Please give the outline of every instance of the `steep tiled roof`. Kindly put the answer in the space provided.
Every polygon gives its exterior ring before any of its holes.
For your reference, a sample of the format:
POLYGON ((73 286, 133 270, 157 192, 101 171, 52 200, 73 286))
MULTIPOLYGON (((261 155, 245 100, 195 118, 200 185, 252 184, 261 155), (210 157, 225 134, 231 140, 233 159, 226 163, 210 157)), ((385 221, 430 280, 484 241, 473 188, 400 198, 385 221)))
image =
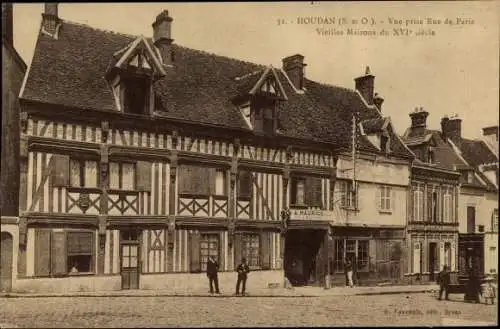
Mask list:
MULTIPOLYGON (((39 34, 29 74, 22 98, 24 99, 85 109, 95 109, 107 111, 116 111, 111 89, 105 78, 106 71, 117 59, 115 53, 129 44, 137 37, 100 30, 84 25, 63 21, 57 40, 43 34, 39 34)), ((173 66, 165 67, 166 75, 154 83, 154 91, 157 104, 156 110, 158 115, 168 118, 245 130, 249 129, 233 101, 258 80, 266 67, 259 65, 191 49, 174 44, 172 48, 174 61, 173 66)), ((282 71, 277 69, 278 77, 289 100, 279 103, 279 134, 286 136, 327 142, 343 147, 349 147, 351 138, 351 117, 355 111, 361 120, 382 118, 380 112, 374 107, 368 107, 355 90, 326 85, 305 79, 305 93, 298 93, 293 89, 282 71)), ((395 153, 406 156, 413 156, 397 138, 392 138, 395 145, 390 147, 395 153)), ((373 146, 365 139, 361 138, 359 147, 374 151, 373 146)))
POLYGON ((368 134, 378 133, 382 131, 383 126, 386 120, 386 118, 375 118, 373 119, 368 119, 363 121, 362 123, 364 132, 368 134))
POLYGON ((498 163, 498 158, 491 151, 485 143, 484 141, 478 140, 471 140, 462 138, 459 143, 457 143, 463 157, 468 164, 476 168, 480 165, 483 164, 498 163))

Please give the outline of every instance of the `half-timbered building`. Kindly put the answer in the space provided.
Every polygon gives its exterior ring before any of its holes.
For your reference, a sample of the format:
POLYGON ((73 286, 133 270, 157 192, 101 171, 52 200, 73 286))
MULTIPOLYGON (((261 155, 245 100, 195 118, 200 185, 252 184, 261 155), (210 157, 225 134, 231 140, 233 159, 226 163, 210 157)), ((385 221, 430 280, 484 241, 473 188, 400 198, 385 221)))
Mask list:
POLYGON ((22 108, 21 131, 19 250, 16 286, 18 290, 51 289, 55 290, 148 289, 205 284, 203 272, 210 254, 220 263, 221 286, 233 287, 232 272, 244 256, 253 270, 250 286, 283 282, 283 274, 294 284, 324 283, 328 275, 343 272, 341 265, 344 257, 353 257, 361 272, 377 274, 377 267, 369 260, 387 260, 388 241, 403 241, 409 166, 413 156, 396 134, 389 119, 381 115, 382 98, 373 96, 374 78, 369 72, 356 80, 355 90, 321 84, 304 78, 304 56, 296 55, 284 58, 282 69, 254 64, 183 47, 174 43, 171 34, 172 19, 166 10, 159 14, 153 24, 153 37, 134 36, 105 31, 60 19, 56 4, 46 4, 34 55, 20 95, 22 108))

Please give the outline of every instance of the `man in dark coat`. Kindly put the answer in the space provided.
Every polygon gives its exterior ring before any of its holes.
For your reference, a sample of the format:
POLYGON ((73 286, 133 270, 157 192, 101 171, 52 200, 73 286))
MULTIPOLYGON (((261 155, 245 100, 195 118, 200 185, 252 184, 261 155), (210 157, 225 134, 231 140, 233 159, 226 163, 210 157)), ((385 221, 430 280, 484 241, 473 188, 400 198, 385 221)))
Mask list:
POLYGON ((344 268, 346 280, 346 286, 353 287, 353 266, 350 258, 345 258, 344 261, 344 268))
POLYGON ((443 269, 438 275, 438 282, 440 286, 439 297, 438 299, 441 300, 442 298, 443 290, 445 293, 445 299, 449 301, 449 296, 448 298, 449 293, 450 277, 450 273, 447 265, 443 265, 443 269))
POLYGON ((215 292, 220 295, 218 280, 218 272, 219 266, 216 260, 211 256, 209 256, 207 263, 207 269, 206 274, 207 272, 207 277, 209 278, 210 292, 212 295, 214 292, 213 285, 215 285, 215 292))
POLYGON ((239 295, 240 288, 240 284, 242 284, 242 295, 245 295, 246 283, 247 279, 247 275, 250 271, 249 267, 246 262, 246 258, 243 257, 241 263, 237 266, 236 270, 238 274, 237 278, 236 289, 236 295, 239 295))

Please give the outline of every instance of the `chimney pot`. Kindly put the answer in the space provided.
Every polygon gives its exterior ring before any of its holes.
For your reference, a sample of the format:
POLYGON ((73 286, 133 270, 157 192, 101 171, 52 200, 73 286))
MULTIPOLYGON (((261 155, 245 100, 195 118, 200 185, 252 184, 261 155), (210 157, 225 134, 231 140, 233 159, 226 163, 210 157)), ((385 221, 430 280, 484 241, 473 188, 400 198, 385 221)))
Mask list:
POLYGON ((365 100, 369 105, 373 105, 374 103, 374 78, 375 78, 371 73, 369 67, 367 66, 365 70, 365 75, 354 79, 355 81, 355 89, 358 90, 365 100))
POLYGON ((294 87, 298 90, 302 90, 304 86, 304 78, 305 80, 304 68, 308 65, 304 63, 304 55, 296 54, 291 56, 282 59, 282 64, 283 69, 286 73, 294 87))
POLYGON ((457 115, 454 116, 450 118, 443 117, 441 121, 441 122, 442 136, 443 134, 445 140, 450 139, 456 144, 460 144, 461 136, 461 121, 462 121, 457 115))
POLYGON ((172 51, 171 47, 173 40, 171 37, 171 29, 173 18, 169 16, 169 12, 167 10, 163 10, 160 14, 157 15, 155 21, 152 25, 153 29, 153 38, 155 46, 159 49, 161 55, 163 64, 171 64, 173 60, 172 51))
POLYGON ((429 114, 428 112, 423 110, 423 107, 416 107, 415 111, 411 112, 409 115, 411 119, 411 128, 412 130, 417 132, 418 135, 423 135, 424 132, 426 127, 426 120, 429 114))

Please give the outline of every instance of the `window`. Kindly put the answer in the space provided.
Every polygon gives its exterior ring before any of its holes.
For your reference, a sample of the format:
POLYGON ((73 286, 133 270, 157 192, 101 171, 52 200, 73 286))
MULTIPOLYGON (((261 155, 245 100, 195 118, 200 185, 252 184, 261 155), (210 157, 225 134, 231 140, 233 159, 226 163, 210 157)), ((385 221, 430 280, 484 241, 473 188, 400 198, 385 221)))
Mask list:
POLYGON ((444 265, 447 265, 449 269, 450 267, 451 269, 451 262, 452 256, 451 247, 451 243, 447 242, 446 242, 444 246, 444 257, 445 257, 444 261, 444 265))
POLYGON ((260 251, 260 236, 257 234, 242 234, 242 257, 245 257, 250 268, 252 269, 256 269, 260 268, 260 259, 259 255, 260 251))
POLYGON ((337 239, 335 242, 335 255, 334 268, 335 272, 344 272, 344 259, 350 259, 355 268, 356 271, 369 271, 369 240, 337 239))
POLYGON ((427 201, 426 205, 427 209, 427 221, 437 222, 439 219, 439 210, 440 208, 439 203, 440 201, 438 196, 440 195, 439 191, 439 187, 435 186, 429 186, 427 190, 427 201))
POLYGON ((305 205, 305 179, 299 178, 294 178, 293 180, 292 178, 291 193, 292 193, 291 198, 291 204, 296 205, 305 205))
POLYGON ((421 186, 414 186, 413 195, 413 220, 416 221, 423 221, 424 217, 423 193, 421 186))
POLYGON ((353 189, 352 181, 338 181, 338 185, 340 196, 340 203, 341 207, 346 208, 356 208, 357 204, 356 195, 353 189))
POLYGON ((498 232, 498 208, 497 208, 493 210, 492 216, 491 231, 494 232, 498 232))
POLYGON ((368 270, 369 262, 368 249, 369 241, 365 240, 360 240, 356 242, 358 242, 357 249, 357 267, 358 271, 363 271, 368 270))
POLYGON ((323 208, 322 195, 322 183, 321 178, 313 177, 307 176, 309 177, 292 177, 291 188, 291 201, 292 205, 305 206, 312 207, 323 208))
POLYGON ((438 212, 438 206, 437 201, 438 203, 438 197, 437 192, 433 192, 432 195, 432 220, 433 222, 437 222, 438 212))
POLYGON ((79 187, 96 188, 98 185, 98 181, 99 173, 97 161, 78 159, 70 159, 70 187, 79 187))
POLYGON ((238 197, 241 198, 250 198, 252 194, 252 180, 251 173, 247 171, 240 171, 238 175, 238 197))
POLYGON ((389 152, 389 137, 385 134, 381 134, 380 137, 380 147, 381 151, 385 153, 389 152))
POLYGON ((135 168, 135 164, 131 163, 125 163, 109 162, 109 186, 111 189, 122 190, 135 190, 135 181, 136 177, 135 168))
POLYGON ((475 207, 473 206, 467 206, 467 233, 475 233, 475 207))
POLYGON ((263 109, 263 132, 267 134, 272 135, 274 132, 274 127, 273 108, 267 108, 263 109))
POLYGON ((205 272, 207 268, 208 257, 211 256, 220 264, 219 257, 219 234, 201 234, 200 239, 200 258, 201 272, 205 272))
POLYGON ((444 192, 443 199, 443 222, 444 222, 448 223, 453 221, 453 217, 452 216, 453 212, 452 195, 450 190, 452 190, 450 188, 446 188, 444 192))
POLYGON ((466 175, 467 175, 467 181, 469 184, 473 183, 473 172, 469 171, 468 171, 466 175))
POLYGON ((484 225, 479 225, 478 228, 478 232, 483 233, 484 233, 484 225))
POLYGON ((35 231, 35 276, 40 277, 54 277, 72 275, 79 273, 89 274, 94 272, 95 233, 90 231, 78 231, 76 230, 68 231, 60 229, 37 229, 35 231))
POLYGON ((93 257, 93 232, 67 232, 67 259, 68 273, 72 274, 77 273, 89 273, 93 271, 92 261, 93 257))
POLYGON ((178 184, 179 194, 201 195, 205 196, 212 195, 227 195, 226 176, 226 171, 222 169, 191 165, 183 165, 178 168, 179 186, 178 184))
POLYGON ((124 107, 124 113, 145 114, 149 112, 150 85, 146 77, 135 77, 133 78, 128 78, 123 80, 124 86, 124 99, 123 103, 124 107))
POLYGON ((391 195, 392 191, 391 187, 385 186, 381 186, 380 189, 380 200, 379 209, 382 211, 390 211, 392 210, 392 206, 391 195))

